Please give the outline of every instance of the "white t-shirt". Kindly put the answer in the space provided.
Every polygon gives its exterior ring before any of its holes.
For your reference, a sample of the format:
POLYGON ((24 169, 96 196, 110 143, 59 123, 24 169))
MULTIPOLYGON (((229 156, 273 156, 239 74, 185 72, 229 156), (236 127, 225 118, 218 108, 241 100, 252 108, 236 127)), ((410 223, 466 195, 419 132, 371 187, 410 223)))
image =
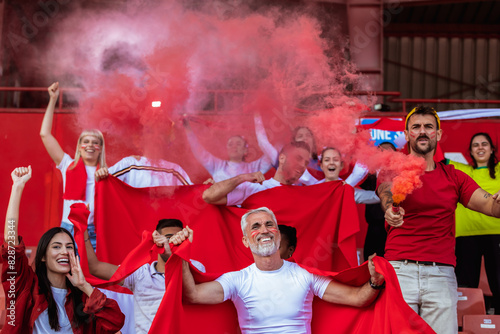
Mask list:
POLYGON ((134 156, 129 156, 122 159, 108 169, 110 175, 111 174, 133 187, 140 188, 162 186, 178 186, 192 184, 192 183, 187 174, 179 165, 165 160, 150 160, 145 157, 140 157, 139 161, 134 156))
POLYGON ((285 261, 280 269, 273 271, 261 271, 253 264, 240 271, 227 273, 215 280, 222 285, 224 292, 224 301, 230 299, 234 302, 237 311, 240 328, 243 334, 256 333, 311 333, 312 303, 314 295, 322 297, 331 279, 312 274, 295 263, 285 261))
POLYGON ((232 191, 227 194, 227 206, 237 205, 241 205, 245 200, 247 198, 251 195, 258 192, 280 186, 282 184, 273 178, 261 182, 262 184, 257 183, 245 182, 241 184, 232 191))
POLYGON ((238 163, 220 159, 214 156, 207 151, 205 149, 199 142, 193 132, 187 130, 187 137, 194 156, 205 168, 213 178, 216 183, 236 176, 242 174, 251 173, 260 171, 264 174, 271 169, 272 165, 270 159, 265 155, 258 159, 250 162, 240 162, 238 163))
MULTIPOLYGON (((96 166, 85 166, 87 175, 86 190, 86 196, 85 203, 89 205, 90 214, 88 220, 88 225, 93 225, 94 221, 94 204, 95 182, 95 176, 96 166)), ((66 172, 73 162, 73 159, 67 154, 65 152, 63 158, 60 163, 57 167, 61 172, 63 180, 63 190, 66 186, 66 172)), ((67 224, 74 225, 69 221, 68 217, 70 213, 70 208, 72 204, 81 202, 83 201, 77 200, 70 200, 64 199, 63 204, 63 209, 62 222, 69 223, 67 224)))
POLYGON ((65 334, 73 334, 72 328, 64 306, 66 298, 67 293, 67 289, 62 289, 51 287, 53 296, 56 303, 57 308, 58 312, 58 319, 60 327, 60 331, 55 331, 50 327, 48 315, 48 309, 44 310, 38 317, 35 321, 33 329, 34 334, 50 333, 65 334))

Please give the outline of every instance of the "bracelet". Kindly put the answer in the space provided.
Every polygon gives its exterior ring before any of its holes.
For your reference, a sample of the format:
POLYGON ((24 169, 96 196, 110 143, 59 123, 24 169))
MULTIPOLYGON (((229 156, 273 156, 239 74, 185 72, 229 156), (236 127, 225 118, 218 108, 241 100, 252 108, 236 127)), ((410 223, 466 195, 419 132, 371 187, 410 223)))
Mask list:
POLYGON ((84 242, 86 242, 90 240, 90 238, 86 238, 88 239, 84 239, 84 242))
POLYGON ((376 290, 380 290, 385 288, 386 284, 385 280, 381 285, 375 285, 372 281, 370 277, 369 284, 370 282, 370 287, 376 290))

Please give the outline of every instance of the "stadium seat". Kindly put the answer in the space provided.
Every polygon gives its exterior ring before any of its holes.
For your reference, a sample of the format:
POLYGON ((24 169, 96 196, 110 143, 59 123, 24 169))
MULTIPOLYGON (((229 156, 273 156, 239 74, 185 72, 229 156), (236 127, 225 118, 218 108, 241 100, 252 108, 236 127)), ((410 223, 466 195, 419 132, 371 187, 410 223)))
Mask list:
POLYGON ((463 326, 463 315, 482 315, 486 314, 485 309, 485 305, 483 293, 482 289, 476 288, 458 288, 458 299, 457 308, 458 326, 461 327, 463 326))
POLYGON ((483 255, 482 259, 480 275, 480 280, 479 285, 478 287, 483 290, 483 294, 486 296, 492 296, 492 293, 489 286, 485 269, 484 261, 484 257, 483 255))
POLYGON ((0 330, 2 329, 5 324, 6 318, 6 310, 4 309, 0 311, 0 330))
POLYGON ((463 320, 463 330, 471 333, 472 334, 498 334, 500 330, 500 315, 464 315, 463 320))
POLYGON ((30 266, 32 266, 36 255, 37 246, 26 246, 26 251, 25 251, 28 258, 28 262, 30 266))

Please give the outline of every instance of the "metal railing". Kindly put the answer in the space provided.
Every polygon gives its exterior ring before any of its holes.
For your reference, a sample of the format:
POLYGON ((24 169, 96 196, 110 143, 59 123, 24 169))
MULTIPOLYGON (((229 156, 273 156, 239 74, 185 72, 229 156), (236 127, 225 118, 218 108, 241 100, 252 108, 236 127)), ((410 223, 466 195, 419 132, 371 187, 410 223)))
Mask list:
MULTIPOLYGON (((364 96, 387 97, 387 103, 399 103, 402 107, 402 112, 366 112, 371 115, 374 114, 390 116, 395 115, 401 116, 406 114, 407 110, 407 104, 412 103, 452 104, 500 104, 500 100, 468 99, 454 99, 400 98, 402 92, 392 91, 352 91, 346 93, 346 95, 355 96, 364 96)), ((253 92, 250 90, 204 90, 197 92, 207 94, 213 94, 213 98, 211 102, 212 112, 225 112, 221 108, 221 100, 223 95, 243 95, 244 100, 247 94, 253 92)), ((83 92, 84 90, 80 88, 66 88, 60 87, 60 94, 58 103, 55 112, 58 113, 74 113, 74 107, 69 106, 64 106, 64 95, 69 92, 83 92)), ((39 108, 5 107, 0 108, 0 113, 45 113, 46 106, 39 108)), ((0 87, 0 92, 47 92, 47 87, 0 87)), ((327 96, 328 92, 318 93, 318 95, 323 94, 327 96)), ((298 112, 302 110, 297 108, 298 112)))

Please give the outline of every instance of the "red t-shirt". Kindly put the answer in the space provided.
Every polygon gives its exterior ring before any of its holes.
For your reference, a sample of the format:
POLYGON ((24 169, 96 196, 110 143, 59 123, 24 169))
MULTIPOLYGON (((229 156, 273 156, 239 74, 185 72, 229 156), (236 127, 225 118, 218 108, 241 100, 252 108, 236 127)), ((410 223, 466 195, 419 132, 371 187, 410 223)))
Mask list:
POLYGON ((413 191, 401 204, 405 211, 404 222, 402 226, 396 228, 385 225, 388 230, 388 235, 386 243, 385 256, 386 260, 404 260, 431 261, 455 265, 456 259, 454 251, 455 247, 455 237, 454 233, 455 219, 455 211, 458 201, 466 207, 475 189, 476 191, 479 187, 476 182, 464 173, 456 169, 451 165, 445 165, 438 162, 435 170, 425 173, 421 178, 423 186, 413 191))

